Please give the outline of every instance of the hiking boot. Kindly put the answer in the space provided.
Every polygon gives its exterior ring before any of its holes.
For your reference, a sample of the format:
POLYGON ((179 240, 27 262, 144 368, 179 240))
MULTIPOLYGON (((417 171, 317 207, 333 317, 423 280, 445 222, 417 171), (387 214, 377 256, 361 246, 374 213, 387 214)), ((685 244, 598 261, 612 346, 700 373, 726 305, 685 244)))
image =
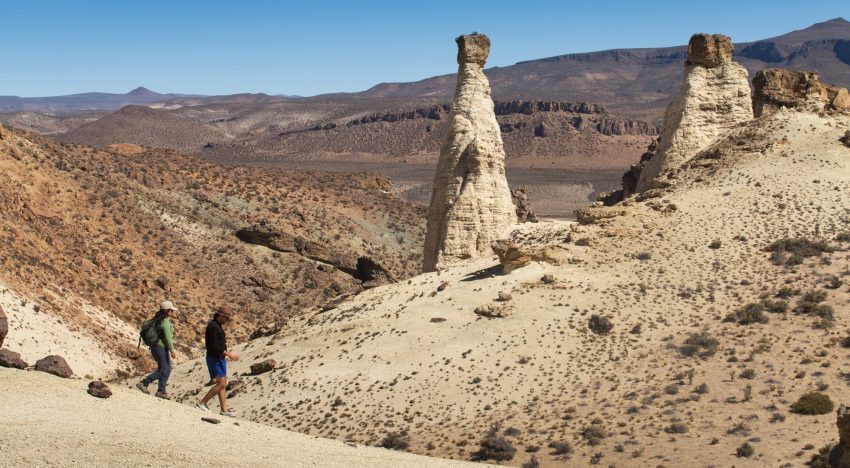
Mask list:
POLYGON ((195 406, 195 407, 204 411, 209 412, 210 410, 210 409, 207 404, 201 403, 202 402, 197 402, 195 406))
POLYGON ((136 388, 142 392, 146 394, 149 394, 149 391, 146 384, 142 381, 140 381, 136 384, 136 388))
POLYGON ((236 415, 236 413, 231 409, 226 410, 228 411, 220 411, 220 415, 230 417, 235 417, 236 415))
POLYGON ((155 395, 158 399, 159 398, 166 400, 170 400, 170 398, 168 394, 164 392, 158 391, 157 391, 155 395))

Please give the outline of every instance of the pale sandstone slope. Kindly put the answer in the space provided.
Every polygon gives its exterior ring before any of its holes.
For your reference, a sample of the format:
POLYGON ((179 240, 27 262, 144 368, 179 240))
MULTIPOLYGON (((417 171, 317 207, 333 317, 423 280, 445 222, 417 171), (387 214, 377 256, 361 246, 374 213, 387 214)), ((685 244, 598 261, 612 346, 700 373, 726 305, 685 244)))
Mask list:
MULTIPOLYGON (((774 265, 764 247, 785 237, 820 238, 846 249, 849 244, 833 240, 848 229, 850 206, 850 150, 838 141, 850 127, 847 115, 829 116, 783 110, 733 131, 685 165, 672 188, 647 192, 618 206, 589 209, 580 218, 591 224, 545 223, 515 231, 514 240, 527 247, 553 245, 565 248, 573 261, 563 266, 538 263, 498 276, 493 256, 362 293, 339 307, 291 322, 279 334, 236 347, 244 360, 231 366, 241 385, 231 402, 246 418, 298 431, 377 445, 390 432, 407 431, 413 452, 468 460, 492 422, 520 430, 507 438, 519 450, 510 464, 518 465, 530 459, 523 451, 535 449, 543 466, 599 462, 621 466, 700 466, 708 459, 719 465, 753 466, 798 464, 812 453, 800 450, 808 443, 818 447, 835 438, 834 415, 804 416, 791 413, 788 406, 803 393, 820 387, 837 402, 847 397, 845 372, 850 353, 837 344, 850 326, 847 288, 827 289, 828 274, 841 277, 848 268, 847 253, 840 251, 790 267, 774 265), (815 329, 816 318, 793 313, 769 314, 770 323, 745 326, 721 321, 728 314, 784 286, 825 291, 835 314, 832 329, 815 329), (684 357, 678 350, 686 337, 704 329, 719 341, 719 352, 705 359, 684 357), (513 314, 501 319, 483 319, 473 312, 478 306, 506 304, 513 314), (261 376, 244 375, 251 363, 268 358, 276 359, 279 368, 261 376), (613 331, 597 336, 587 328, 593 313, 611 318, 613 331), (570 442, 574 450, 569 463, 550 453, 549 442, 570 442), (756 448, 752 458, 735 458, 736 449, 746 441, 756 448), (598 427, 604 437, 590 444, 588 427, 598 427), (687 433, 670 433, 672 423, 684 423, 687 433), (738 377, 746 368, 755 371, 752 379, 738 377), (695 393, 701 383, 707 384, 707 394, 695 393), (497 303, 500 291, 513 297, 497 303)), ((179 365, 173 378, 174 394, 192 403, 207 377, 202 361, 179 365)))
POLYGON ((65 380, 43 373, 0 369, 0 404, 4 409, 0 414, 0 467, 34 466, 77 466, 96 467, 134 466, 243 466, 318 467, 440 467, 473 466, 465 463, 423 457, 382 449, 347 445, 342 442, 311 437, 245 421, 218 417, 222 424, 214 425, 201 421, 201 414, 184 406, 152 398, 131 390, 112 387, 114 395, 105 401, 86 395, 86 381, 65 380))
POLYGON ((695 34, 690 40, 684 78, 677 94, 665 112, 662 135, 654 157, 647 162, 637 183, 636 192, 642 192, 652 187, 654 179, 664 172, 675 171, 678 167, 707 146, 720 135, 741 123, 751 120, 753 116, 747 69, 732 60, 733 47, 730 37, 722 35, 695 34))
POLYGON ((423 259, 423 271, 428 272, 465 260, 490 254, 490 244, 501 237, 517 221, 504 169, 505 154, 487 78, 482 71, 489 53, 490 42, 486 35, 474 34, 458 37, 458 82, 450 116, 450 128, 441 147, 429 209, 423 259))

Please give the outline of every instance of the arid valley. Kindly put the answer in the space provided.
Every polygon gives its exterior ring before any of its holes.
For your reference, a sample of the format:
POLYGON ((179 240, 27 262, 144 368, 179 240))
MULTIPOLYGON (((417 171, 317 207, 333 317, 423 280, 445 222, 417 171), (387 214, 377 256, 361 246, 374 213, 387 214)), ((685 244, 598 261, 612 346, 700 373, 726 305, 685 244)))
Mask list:
POLYGON ((695 30, 661 48, 630 47, 557 55, 504 65, 499 33, 458 31, 441 51, 456 73, 307 96, 259 93, 163 94, 140 86, 127 94, 102 92, 36 97, 0 96, 0 401, 0 466, 229 466, 342 467, 455 466, 850 467, 850 54, 850 22, 837 17, 764 39, 741 41, 723 34, 723 21, 706 34, 695 30))

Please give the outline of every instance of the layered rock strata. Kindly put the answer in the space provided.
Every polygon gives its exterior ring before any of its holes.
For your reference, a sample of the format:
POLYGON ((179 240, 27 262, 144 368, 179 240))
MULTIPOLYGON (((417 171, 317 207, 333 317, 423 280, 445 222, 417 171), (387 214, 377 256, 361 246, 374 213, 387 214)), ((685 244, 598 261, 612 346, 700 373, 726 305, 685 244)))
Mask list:
POLYGON ((821 83, 818 72, 797 71, 778 68, 769 68, 757 72, 753 80, 754 89, 753 106, 756 117, 772 113, 781 108, 793 108, 810 111, 833 110, 850 110, 850 95, 846 89, 821 83))
POLYGON ((677 95, 665 112, 662 135, 655 155, 645 163, 636 186, 636 192, 644 191, 652 187, 662 173, 673 171, 706 147, 723 132, 753 118, 753 112, 747 72, 744 67, 732 61, 733 46, 730 37, 722 35, 695 34, 690 40, 684 78, 677 95))
POLYGON ((490 245, 515 224, 517 218, 505 174, 504 162, 505 154, 488 81, 482 70, 490 50, 490 42, 486 35, 474 34, 458 37, 458 81, 449 119, 450 127, 442 146, 433 185, 433 190, 429 210, 423 260, 423 271, 428 272, 464 260, 492 254, 490 245))

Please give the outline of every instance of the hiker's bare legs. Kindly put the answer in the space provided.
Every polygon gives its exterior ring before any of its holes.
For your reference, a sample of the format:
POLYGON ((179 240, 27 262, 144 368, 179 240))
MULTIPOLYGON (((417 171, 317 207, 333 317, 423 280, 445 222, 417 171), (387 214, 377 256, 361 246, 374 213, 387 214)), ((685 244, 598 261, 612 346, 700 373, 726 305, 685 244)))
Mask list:
POLYGON ((216 394, 218 395, 221 408, 221 411, 226 411, 227 408, 226 403, 226 395, 227 377, 216 377, 216 384, 212 387, 210 389, 206 395, 201 401, 202 404, 207 404, 216 394))
POLYGON ((220 388, 218 394, 220 406, 222 412, 226 412, 227 410, 226 392, 227 382, 227 377, 217 377, 218 382, 217 384, 220 388))

